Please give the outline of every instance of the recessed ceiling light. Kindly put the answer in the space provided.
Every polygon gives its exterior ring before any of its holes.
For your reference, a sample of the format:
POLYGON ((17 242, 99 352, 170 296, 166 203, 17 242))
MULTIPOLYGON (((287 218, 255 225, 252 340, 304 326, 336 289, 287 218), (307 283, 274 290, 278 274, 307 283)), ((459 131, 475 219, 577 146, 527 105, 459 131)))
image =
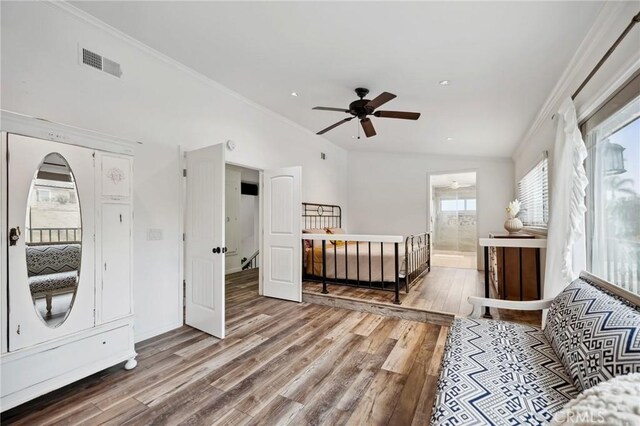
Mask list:
POLYGON ((441 80, 439 83, 440 85, 445 86, 449 85, 450 83, 450 81, 448 80, 441 80))
POLYGON ((451 141, 454 139, 451 137, 447 137, 446 139, 447 141, 451 141))
POLYGON ((297 92, 293 91, 295 92, 291 92, 291 96, 296 97, 298 97, 299 96, 297 92))

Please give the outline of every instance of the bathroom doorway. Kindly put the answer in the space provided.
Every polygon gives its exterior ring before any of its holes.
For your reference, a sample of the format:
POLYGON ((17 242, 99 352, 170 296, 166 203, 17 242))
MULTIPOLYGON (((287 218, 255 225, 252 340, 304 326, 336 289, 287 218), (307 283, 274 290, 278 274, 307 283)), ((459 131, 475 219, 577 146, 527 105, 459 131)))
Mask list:
POLYGON ((472 269, 477 269, 477 211, 476 172, 467 172, 451 173, 434 173, 429 175, 430 203, 429 216, 429 226, 432 233, 432 266, 472 269))

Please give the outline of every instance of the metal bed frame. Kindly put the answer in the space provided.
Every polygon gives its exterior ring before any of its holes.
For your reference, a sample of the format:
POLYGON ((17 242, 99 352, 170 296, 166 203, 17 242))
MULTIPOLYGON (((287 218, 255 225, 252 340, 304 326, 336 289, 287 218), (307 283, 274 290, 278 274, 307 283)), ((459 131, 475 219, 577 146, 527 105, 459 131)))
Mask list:
MULTIPOLYGON (((384 281, 384 243, 379 243, 381 248, 381 282, 371 281, 371 244, 379 244, 375 242, 368 242, 368 258, 369 280, 360 280, 360 267, 359 244, 356 246, 357 280, 348 279, 348 263, 345 259, 345 278, 339 280, 337 270, 337 252, 334 245, 333 254, 326 246, 326 242, 322 240, 322 247, 323 271, 322 276, 307 274, 306 268, 303 268, 303 281, 322 282, 324 294, 328 294, 328 283, 354 287, 388 291, 393 291, 395 295, 394 303, 400 304, 400 282, 404 284, 405 291, 408 293, 411 287, 425 272, 429 272, 431 267, 430 251, 431 233, 426 232, 407 236, 404 241, 405 256, 404 260, 405 276, 401 281, 399 275, 399 243, 394 243, 395 269, 394 273, 395 281, 384 281), (332 253, 334 257, 334 279, 328 279, 326 273, 326 257, 332 253)), ((302 206, 302 215, 303 229, 342 228, 342 211, 340 206, 328 204, 310 203, 304 202, 302 206)), ((305 262, 305 242, 303 236, 303 266, 305 262)), ((312 271, 316 271, 313 265, 315 256, 311 256, 312 271)), ((315 249, 315 241, 310 239, 312 245, 311 250, 315 249)), ((345 258, 348 249, 345 245, 345 258)))

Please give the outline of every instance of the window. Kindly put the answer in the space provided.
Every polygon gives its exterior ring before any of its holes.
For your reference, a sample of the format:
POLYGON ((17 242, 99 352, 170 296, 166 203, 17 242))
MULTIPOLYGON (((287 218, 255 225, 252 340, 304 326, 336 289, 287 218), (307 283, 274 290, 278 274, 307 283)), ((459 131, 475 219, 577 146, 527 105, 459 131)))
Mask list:
POLYGON ((465 200, 466 204, 466 208, 464 209, 471 211, 475 211, 476 209, 476 199, 467 199, 465 200))
POLYGON ((586 167, 589 184, 587 191, 587 211, 586 220, 588 269, 595 274, 604 278, 611 282, 640 295, 639 280, 640 264, 640 77, 637 77, 615 95, 581 126, 588 152, 586 167))
POLYGON ((36 193, 37 195, 37 201, 40 202, 46 202, 50 201, 50 191, 45 189, 37 189, 36 193))
POLYGON ((521 204, 519 216, 524 226, 530 228, 537 228, 543 230, 547 229, 549 209, 548 194, 548 164, 547 153, 545 152, 542 159, 518 182, 517 189, 517 197, 521 204))
POLYGON ((476 211, 476 199, 450 199, 448 200, 441 200, 441 211, 446 212, 469 211, 476 211))
POLYGON ((78 241, 81 237, 81 221, 79 204, 74 182, 37 178, 34 182, 29 211, 26 220, 27 231, 25 240, 28 244, 35 243, 66 241, 78 241))
POLYGON ((453 199, 455 200, 441 200, 441 210, 444 212, 454 212, 458 211, 458 200, 453 199))

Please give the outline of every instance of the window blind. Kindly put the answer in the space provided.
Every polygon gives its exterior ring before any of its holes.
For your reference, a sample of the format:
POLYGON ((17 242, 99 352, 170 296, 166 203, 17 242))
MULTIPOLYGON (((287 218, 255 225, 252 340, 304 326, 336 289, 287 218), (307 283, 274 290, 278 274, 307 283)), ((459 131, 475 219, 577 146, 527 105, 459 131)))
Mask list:
POLYGON ((548 201, 548 161, 546 152, 542 160, 518 182, 517 191, 517 197, 521 204, 521 208, 519 217, 525 227, 547 229, 549 204, 548 201))

